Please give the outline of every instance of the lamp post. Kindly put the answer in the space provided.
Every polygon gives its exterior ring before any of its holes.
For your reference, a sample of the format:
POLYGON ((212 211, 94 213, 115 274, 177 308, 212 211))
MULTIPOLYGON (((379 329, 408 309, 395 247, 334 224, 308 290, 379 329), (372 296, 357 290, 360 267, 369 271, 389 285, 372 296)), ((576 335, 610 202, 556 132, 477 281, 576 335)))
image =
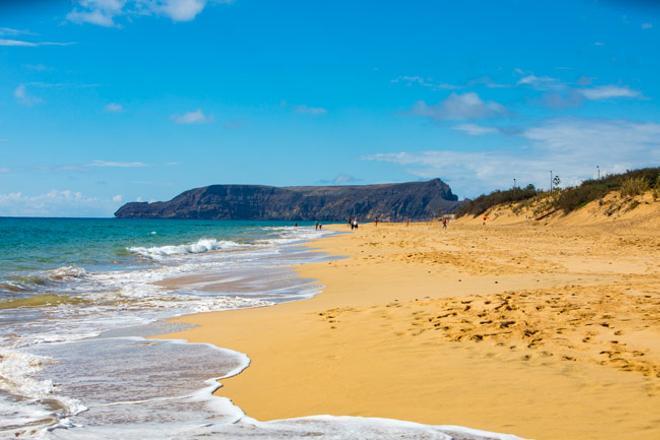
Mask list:
POLYGON ((515 177, 513 180, 513 188, 516 189, 517 182, 515 177))

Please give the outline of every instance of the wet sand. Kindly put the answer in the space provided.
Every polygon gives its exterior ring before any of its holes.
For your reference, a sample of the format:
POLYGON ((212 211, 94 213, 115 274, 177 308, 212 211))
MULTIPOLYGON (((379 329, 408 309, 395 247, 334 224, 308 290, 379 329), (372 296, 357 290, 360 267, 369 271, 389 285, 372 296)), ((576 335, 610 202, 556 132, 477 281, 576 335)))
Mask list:
POLYGON ((302 277, 318 279, 326 288, 312 299, 263 308, 183 316, 179 321, 200 325, 174 336, 197 342, 208 342, 248 354, 252 365, 239 376, 225 380, 218 394, 229 397, 251 417, 266 420, 321 414, 389 417, 431 424, 452 424, 534 438, 660 439, 660 233, 656 227, 606 224, 587 226, 485 226, 457 221, 445 232, 438 223, 365 225, 353 234, 343 225, 333 228, 349 233, 320 240, 310 246, 347 259, 296 267, 302 277))

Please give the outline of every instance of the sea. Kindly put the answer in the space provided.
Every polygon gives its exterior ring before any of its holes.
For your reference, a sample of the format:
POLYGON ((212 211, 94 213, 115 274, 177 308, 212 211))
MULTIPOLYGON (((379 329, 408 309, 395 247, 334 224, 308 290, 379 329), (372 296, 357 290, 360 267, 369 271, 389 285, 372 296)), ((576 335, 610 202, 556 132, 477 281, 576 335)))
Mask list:
POLYGON ((334 233, 316 230, 312 223, 234 221, 102 219, 0 218, 0 438, 78 439, 244 439, 343 438, 498 439, 512 439, 516 437, 455 426, 433 426, 387 419, 322 415, 274 421, 259 421, 249 417, 228 399, 212 395, 224 379, 249 368, 249 355, 210 345, 157 337, 185 328, 169 322, 168 318, 194 313, 254 307, 268 307, 283 302, 310 298, 323 288, 316 280, 299 278, 292 265, 336 259, 304 245, 310 241, 334 233))

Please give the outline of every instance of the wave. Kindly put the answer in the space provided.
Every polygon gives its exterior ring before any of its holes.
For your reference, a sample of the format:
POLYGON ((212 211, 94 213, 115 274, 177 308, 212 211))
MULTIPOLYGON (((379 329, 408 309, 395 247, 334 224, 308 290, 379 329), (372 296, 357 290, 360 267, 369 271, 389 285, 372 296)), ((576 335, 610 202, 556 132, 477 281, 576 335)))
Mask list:
POLYGON ((232 249, 246 246, 237 242, 203 238, 194 243, 178 245, 172 245, 149 247, 131 247, 127 248, 128 251, 142 256, 148 258, 157 260, 165 257, 179 255, 204 253, 216 250, 232 249))
POLYGON ((7 279, 0 282, 0 291, 15 293, 28 292, 33 291, 38 288, 50 285, 54 282, 59 283, 87 277, 87 271, 81 267, 69 265, 61 267, 43 272, 35 273, 27 275, 11 276, 7 279))
POLYGON ((73 279, 84 278, 87 274, 86 270, 80 267, 76 266, 65 266, 52 270, 48 272, 48 279, 56 281, 65 281, 73 279))
POLYGON ((7 430, 13 430, 19 425, 30 426, 34 428, 40 426, 45 427, 68 423, 68 417, 76 415, 88 409, 79 400, 69 397, 56 395, 54 383, 50 379, 40 380, 33 377, 46 365, 54 361, 50 358, 36 355, 16 350, 6 349, 0 349, 0 382, 3 390, 25 402, 23 405, 11 405, 11 401, 0 400, 0 414, 4 420, 0 422, 0 433, 7 430))

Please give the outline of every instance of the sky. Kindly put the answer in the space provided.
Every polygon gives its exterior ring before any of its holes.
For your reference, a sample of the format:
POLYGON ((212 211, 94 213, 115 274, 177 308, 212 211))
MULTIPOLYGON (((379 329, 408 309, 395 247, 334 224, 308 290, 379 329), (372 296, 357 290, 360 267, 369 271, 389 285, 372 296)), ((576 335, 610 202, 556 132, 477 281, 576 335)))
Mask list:
POLYGON ((627 0, 373 1, 143 0, 4 0, 0 2, 0 216, 109 216, 126 201, 167 200, 187 189, 214 184, 318 185, 399 182, 442 178, 461 199, 516 184, 549 187, 551 170, 566 187, 595 176, 660 164, 660 1, 627 0))

